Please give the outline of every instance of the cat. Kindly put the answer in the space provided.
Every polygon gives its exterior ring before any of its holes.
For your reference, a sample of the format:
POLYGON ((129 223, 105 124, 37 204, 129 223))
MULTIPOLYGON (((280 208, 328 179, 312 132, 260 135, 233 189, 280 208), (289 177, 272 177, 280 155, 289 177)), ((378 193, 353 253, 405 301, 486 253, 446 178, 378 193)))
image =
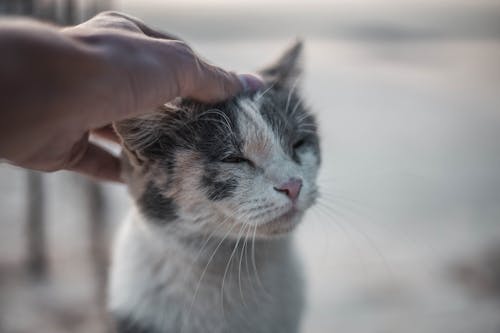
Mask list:
POLYGON ((292 245, 291 233, 318 195, 316 178, 320 162, 319 140, 316 121, 299 96, 296 86, 300 82, 302 43, 297 41, 275 63, 259 71, 266 85, 261 91, 243 93, 224 103, 206 105, 186 100, 178 101, 148 115, 115 123, 115 129, 122 141, 124 178, 135 203, 133 211, 121 227, 115 243, 110 277, 109 308, 119 333, 207 332, 212 333, 249 332, 291 333, 299 331, 304 299, 302 271, 292 245))

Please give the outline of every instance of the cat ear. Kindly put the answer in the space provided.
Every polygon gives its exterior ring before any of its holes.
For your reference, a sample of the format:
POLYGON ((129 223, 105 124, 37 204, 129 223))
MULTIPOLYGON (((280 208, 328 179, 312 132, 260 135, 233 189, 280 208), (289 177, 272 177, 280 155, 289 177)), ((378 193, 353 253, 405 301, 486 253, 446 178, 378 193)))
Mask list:
POLYGON ((138 167, 151 158, 151 148, 155 146, 162 134, 162 121, 165 117, 165 113, 169 113, 178 110, 176 106, 167 104, 158 108, 156 111, 138 117, 127 119, 114 123, 113 126, 120 139, 123 151, 132 165, 138 167))
POLYGON ((258 72, 263 77, 264 81, 267 85, 272 85, 276 87, 291 88, 295 85, 300 78, 302 71, 302 54, 303 44, 301 40, 296 40, 292 45, 288 47, 278 59, 273 63, 265 67, 258 72))

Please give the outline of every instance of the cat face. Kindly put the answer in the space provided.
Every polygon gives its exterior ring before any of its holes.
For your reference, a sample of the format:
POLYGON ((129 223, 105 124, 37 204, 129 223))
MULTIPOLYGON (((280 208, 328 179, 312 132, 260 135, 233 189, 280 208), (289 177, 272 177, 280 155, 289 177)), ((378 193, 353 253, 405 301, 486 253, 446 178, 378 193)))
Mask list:
POLYGON ((316 123, 295 90, 298 74, 298 61, 301 45, 297 43, 274 65, 261 72, 267 83, 267 87, 259 92, 237 96, 229 101, 214 105, 207 105, 186 101, 143 117, 128 120, 115 124, 115 128, 122 138, 126 156, 125 177, 141 213, 152 223, 158 225, 176 225, 184 230, 230 236, 240 236, 244 233, 264 237, 286 233, 295 227, 306 209, 312 205, 317 195, 315 180, 320 162, 320 154, 316 123))

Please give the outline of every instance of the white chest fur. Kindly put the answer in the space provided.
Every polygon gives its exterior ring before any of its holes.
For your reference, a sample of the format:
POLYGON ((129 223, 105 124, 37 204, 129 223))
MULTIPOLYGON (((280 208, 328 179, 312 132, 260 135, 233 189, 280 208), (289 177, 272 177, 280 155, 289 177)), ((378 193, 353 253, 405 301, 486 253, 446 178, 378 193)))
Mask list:
POLYGON ((203 332, 218 333, 247 332, 292 333, 298 331, 303 304, 302 281, 299 268, 292 250, 290 236, 271 240, 247 241, 245 247, 243 241, 235 249, 235 241, 209 241, 200 252, 201 244, 196 247, 188 245, 173 233, 168 233, 168 226, 159 233, 135 212, 123 224, 115 244, 110 281, 109 306, 111 312, 118 318, 124 319, 140 328, 141 332, 155 333, 174 332, 188 333, 203 332))

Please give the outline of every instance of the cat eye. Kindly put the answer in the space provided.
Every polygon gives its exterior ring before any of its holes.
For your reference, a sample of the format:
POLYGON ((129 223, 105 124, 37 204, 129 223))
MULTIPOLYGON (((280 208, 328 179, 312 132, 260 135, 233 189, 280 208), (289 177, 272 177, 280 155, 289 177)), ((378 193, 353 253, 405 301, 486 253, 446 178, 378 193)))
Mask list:
POLYGON ((226 163, 242 163, 249 162, 248 160, 240 156, 236 155, 229 155, 221 160, 221 162, 226 163))
POLYGON ((292 145, 293 150, 295 150, 299 148, 305 144, 305 139, 301 139, 297 141, 293 144, 293 147, 292 145))

